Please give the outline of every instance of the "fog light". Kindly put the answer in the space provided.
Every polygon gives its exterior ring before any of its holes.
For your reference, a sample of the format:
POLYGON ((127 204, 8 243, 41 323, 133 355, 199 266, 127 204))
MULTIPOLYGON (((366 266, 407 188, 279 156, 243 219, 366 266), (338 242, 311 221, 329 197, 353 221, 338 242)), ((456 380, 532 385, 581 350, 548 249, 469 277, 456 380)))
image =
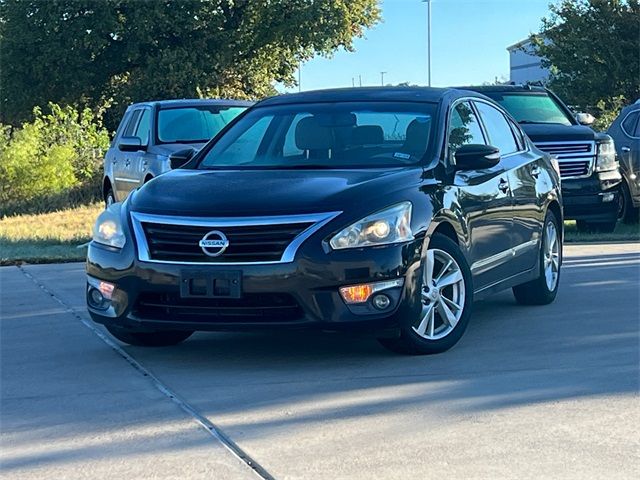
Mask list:
POLYGON ((604 203, 611 202, 614 200, 615 196, 615 194, 613 193, 603 193, 602 196, 602 202, 604 203))
POLYGON ((378 294, 380 295, 375 295, 372 300, 374 307, 378 309, 383 310, 389 307, 391 301, 388 296, 387 296, 383 294, 378 294))
POLYGON ((95 306, 101 306, 105 299, 101 292, 99 290, 92 288, 89 293, 91 303, 95 306))
MULTIPOLYGON (((376 292, 395 287, 401 287, 405 281, 402 277, 397 279, 378 282, 341 287, 339 290, 340 294, 346 303, 350 304, 363 303, 367 301, 376 292)), ((388 301, 390 300, 385 296, 388 301)))

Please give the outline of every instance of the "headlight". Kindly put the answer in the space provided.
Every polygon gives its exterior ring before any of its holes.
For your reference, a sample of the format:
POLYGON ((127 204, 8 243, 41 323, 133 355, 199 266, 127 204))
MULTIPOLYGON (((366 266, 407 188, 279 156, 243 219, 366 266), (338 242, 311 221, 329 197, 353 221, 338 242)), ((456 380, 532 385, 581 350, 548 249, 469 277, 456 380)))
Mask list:
POLYGON ((616 156, 615 147, 613 142, 608 142, 604 143, 599 143, 597 146, 596 167, 596 171, 602 172, 607 171, 616 170, 618 167, 618 163, 616 160, 616 156))
POLYGON ((122 248, 125 244, 126 240, 121 221, 121 203, 113 204, 99 215, 93 229, 93 240, 98 243, 118 248, 122 248))
POLYGON ((366 217, 344 229, 334 236, 330 241, 330 246, 334 249, 342 249, 391 244, 413 240, 413 235, 410 227, 412 206, 411 202, 403 202, 366 217))

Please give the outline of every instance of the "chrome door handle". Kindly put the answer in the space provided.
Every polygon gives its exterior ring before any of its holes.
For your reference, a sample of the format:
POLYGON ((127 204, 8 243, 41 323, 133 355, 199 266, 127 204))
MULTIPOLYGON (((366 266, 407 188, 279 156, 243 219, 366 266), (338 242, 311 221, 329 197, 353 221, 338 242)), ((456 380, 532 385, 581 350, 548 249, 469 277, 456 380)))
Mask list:
POLYGON ((128 158, 125 162, 125 166, 129 166, 130 165, 130 161, 128 158))
POLYGON ((506 193, 509 189, 509 183, 503 179, 501 179, 499 184, 498 187, 503 193, 506 193))
POLYGON ((629 153, 631 151, 630 147, 624 146, 621 149, 621 151, 625 153, 629 153))
POLYGON ((532 176, 533 177, 537 179, 541 172, 539 166, 534 166, 530 172, 532 176))
POLYGON ((142 165, 145 169, 148 165, 148 161, 143 161, 142 165))

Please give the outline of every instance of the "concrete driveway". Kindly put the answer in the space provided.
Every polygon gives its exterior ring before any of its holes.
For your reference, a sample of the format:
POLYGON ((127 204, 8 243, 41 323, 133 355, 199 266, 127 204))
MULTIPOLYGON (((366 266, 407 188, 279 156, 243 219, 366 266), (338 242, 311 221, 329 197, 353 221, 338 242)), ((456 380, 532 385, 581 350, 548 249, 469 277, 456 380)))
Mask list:
POLYGON ((634 478, 640 468, 639 335, 640 244, 566 246, 560 293, 555 304, 543 307, 517 307, 509 291, 476 304, 474 317, 462 341, 450 352, 430 357, 399 356, 385 351, 373 339, 343 334, 272 333, 250 334, 197 334, 178 347, 149 349, 119 345, 89 321, 83 305, 84 272, 82 264, 14 267, 1 268, 1 469, 10 478, 302 478, 306 479, 411 478, 634 478))

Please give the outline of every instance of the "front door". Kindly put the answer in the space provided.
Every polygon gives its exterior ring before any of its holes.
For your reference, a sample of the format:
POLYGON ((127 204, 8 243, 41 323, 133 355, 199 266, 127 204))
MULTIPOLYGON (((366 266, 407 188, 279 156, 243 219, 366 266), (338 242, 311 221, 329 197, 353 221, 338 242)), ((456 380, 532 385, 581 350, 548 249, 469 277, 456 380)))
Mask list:
MULTIPOLYGON (((503 162, 489 169, 460 171, 456 173, 453 184, 458 193, 458 203, 465 216, 468 227, 469 244, 467 249, 476 291, 486 288, 509 275, 507 265, 512 246, 511 231, 513 223, 511 218, 512 210, 512 202, 508 178, 508 172, 503 162)), ((449 162, 453 161, 453 156, 459 147, 466 144, 488 144, 482 129, 475 109, 469 101, 456 103, 451 112, 448 128, 448 149, 449 162)))
MULTIPOLYGON (((131 168, 131 162, 134 152, 121 151, 116 144, 116 150, 114 156, 113 168, 114 178, 114 188, 118 201, 123 201, 128 195, 131 190, 137 186, 137 181, 132 177, 131 168)), ((133 111, 128 122, 122 133, 122 137, 133 137, 138 126, 143 111, 142 107, 133 111)))

